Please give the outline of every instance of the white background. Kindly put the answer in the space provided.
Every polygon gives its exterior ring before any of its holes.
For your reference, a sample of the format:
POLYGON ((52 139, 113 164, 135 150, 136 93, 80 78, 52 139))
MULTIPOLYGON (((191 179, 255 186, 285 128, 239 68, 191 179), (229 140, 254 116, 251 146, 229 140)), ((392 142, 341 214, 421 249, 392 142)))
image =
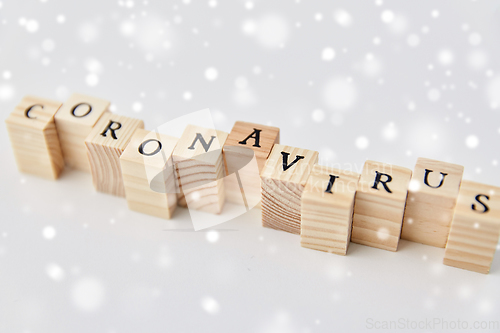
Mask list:
MULTIPOLYGON (((217 128, 228 132, 237 119, 281 127, 281 143, 319 151, 321 163, 360 171, 366 158, 412 168, 419 155, 465 165, 465 178, 500 186, 498 141, 500 137, 499 1, 418 1, 228 1, 91 0, 83 1, 44 0, 0 0, 0 112, 4 120, 24 94, 31 94, 63 101, 75 91, 111 100, 113 112, 143 119, 148 129, 190 112, 210 107, 217 128)), ((193 232, 188 210, 179 209, 172 220, 166 221, 129 211, 123 199, 94 192, 89 174, 67 170, 59 181, 51 182, 18 173, 4 126, 0 134, 1 171, 0 176, 0 332, 347 332, 369 331, 370 323, 407 319, 414 321, 439 319, 447 322, 500 320, 500 256, 495 257, 489 276, 441 265, 444 250, 402 241, 397 253, 352 244, 345 258, 299 247, 299 236, 262 228, 258 209, 209 230, 193 232)))

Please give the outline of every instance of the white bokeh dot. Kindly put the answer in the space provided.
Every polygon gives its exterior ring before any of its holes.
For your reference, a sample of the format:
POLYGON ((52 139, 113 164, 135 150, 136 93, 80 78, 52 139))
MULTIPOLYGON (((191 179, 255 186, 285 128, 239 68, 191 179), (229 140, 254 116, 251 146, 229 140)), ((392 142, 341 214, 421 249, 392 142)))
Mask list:
POLYGON ((132 105, 132 110, 137 113, 141 112, 143 108, 143 106, 141 102, 134 102, 132 105))
POLYGON ((63 15, 61 14, 57 16, 56 19, 57 23, 62 24, 66 21, 66 17, 63 15))
POLYGON ((389 239, 390 235, 388 228, 382 227, 377 230, 377 238, 384 241, 385 240, 389 239))
POLYGON ((394 13, 390 10, 384 10, 381 15, 381 18, 384 23, 391 23, 393 22, 395 17, 394 13))
POLYGON ((74 305, 79 309, 86 312, 92 312, 97 310, 103 305, 105 298, 105 290, 103 285, 100 280, 92 277, 86 277, 80 279, 73 284, 71 292, 71 297, 74 305))
POLYGON ((218 241, 220 236, 218 231, 214 230, 211 230, 207 232, 206 237, 207 241, 211 243, 214 243, 218 241))
POLYGON ((94 73, 91 73, 86 76, 85 80, 87 84, 87 85, 92 87, 97 85, 99 83, 99 79, 98 75, 94 73))
POLYGON ((31 33, 37 32, 39 28, 39 24, 37 20, 31 19, 32 20, 27 20, 25 26, 27 31, 31 33))
POLYGON ((408 190, 411 192, 418 192, 420 190, 421 186, 420 181, 416 179, 412 179, 409 183, 408 190))
POLYGON ((388 141, 392 141, 398 137, 399 132, 397 126, 394 124, 396 123, 391 122, 382 129, 382 135, 384 139, 388 141))
POLYGON ((443 49, 438 52, 437 59, 439 63, 446 66, 451 65, 454 61, 454 55, 452 51, 448 49, 443 49))
POLYGON ((189 91, 185 91, 183 94, 183 99, 187 101, 190 101, 192 98, 193 97, 191 92, 189 91))
POLYGON ((206 69, 204 74, 206 79, 209 81, 213 81, 217 79, 218 77, 218 71, 217 69, 213 67, 210 67, 206 69))
POLYGON ((42 234, 44 238, 49 240, 54 239, 57 233, 55 228, 52 226, 47 226, 43 228, 42 233, 42 234))
POLYGON ((54 263, 50 263, 45 267, 45 271, 49 278, 53 280, 58 282, 64 280, 64 279, 66 275, 64 270, 58 265, 54 263))
POLYGON ((363 150, 367 149, 369 145, 369 140, 368 138, 364 136, 359 136, 355 141, 355 145, 358 149, 363 150))
POLYGON ((335 57, 335 52, 333 48, 329 47, 323 49, 321 56, 324 61, 330 61, 334 59, 335 57))
POLYGON ((325 118, 325 112, 323 110, 319 109, 315 109, 312 113, 312 117, 313 121, 318 122, 318 123, 323 121, 325 118))
POLYGON ((334 12, 334 18, 337 23, 338 24, 343 27, 348 27, 352 25, 352 17, 350 14, 350 13, 343 9, 339 9, 334 12))
POLYGON ((477 136, 473 135, 470 135, 466 137, 466 146, 471 149, 475 149, 479 144, 479 140, 477 136))
POLYGON ((218 313, 220 309, 219 303, 213 298, 211 297, 204 297, 201 301, 201 307, 208 313, 213 315, 218 313))

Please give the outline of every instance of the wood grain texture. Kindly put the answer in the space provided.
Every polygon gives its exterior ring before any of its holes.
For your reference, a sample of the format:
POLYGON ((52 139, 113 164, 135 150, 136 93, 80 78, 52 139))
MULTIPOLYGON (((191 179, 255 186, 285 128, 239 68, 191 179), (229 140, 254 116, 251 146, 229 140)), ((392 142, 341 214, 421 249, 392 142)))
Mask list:
POLYGON ((312 168, 318 162, 318 153, 319 152, 275 144, 261 173, 261 182, 262 200, 261 204, 262 212, 262 222, 263 226, 296 234, 300 234, 301 209, 301 196, 312 168), (282 152, 288 154, 288 163, 289 167, 285 170, 283 165, 284 159, 282 152), (292 165, 298 155, 304 157, 292 165))
POLYGON ((6 125, 18 168, 22 172, 31 174, 49 179, 57 179, 64 168, 64 162, 59 139, 56 129, 54 120, 54 116, 61 106, 60 102, 32 96, 25 96, 5 121, 6 125))
POLYGON ((308 179, 302 195, 301 212, 301 246, 304 247, 336 254, 343 255, 347 253, 351 235, 351 231, 354 201, 357 186, 360 175, 356 173, 318 165, 314 165, 313 169, 308 179), (329 185, 331 179, 330 175, 337 176, 330 190, 329 185))
POLYGON ((447 265, 486 274, 489 272, 490 268, 500 235, 500 188, 464 180, 462 182, 451 226, 445 251, 443 263, 447 265), (482 196, 477 198, 478 194, 482 196))
POLYGON ((92 177, 93 183, 97 191, 123 197, 125 197, 125 192, 120 163, 120 157, 123 152, 130 141, 135 131, 139 128, 143 129, 144 125, 142 120, 106 113, 99 120, 85 140, 92 177), (112 136, 111 131, 106 129, 109 127, 110 122, 113 122, 112 128, 117 129, 114 131, 116 138, 112 136), (122 125, 118 127, 117 123, 122 125))
POLYGON ((223 148, 223 153, 226 171, 226 175, 236 173, 237 177, 225 178, 226 201, 236 203, 245 202, 250 208, 259 204, 261 200, 260 185, 260 174, 272 149, 275 144, 279 144, 280 132, 280 128, 245 122, 237 121, 228 136, 223 148), (255 161, 251 160, 255 157, 255 161))
POLYGON ((188 125, 184 131, 175 148, 172 156, 174 161, 178 187, 180 193, 178 195, 178 205, 215 214, 219 214, 222 210, 225 198, 224 183, 224 163, 222 149, 227 138, 228 134, 224 132, 192 125, 188 125), (202 137, 204 141, 200 141, 202 137))
POLYGON ((366 161, 358 184, 354 208, 353 225, 351 239, 352 242, 391 251, 397 251, 401 232, 409 183, 411 178, 412 173, 410 169, 383 163, 372 161, 366 161), (381 182, 377 182, 377 171, 381 182))
POLYGON ((102 99, 90 96, 74 93, 70 97, 63 105, 56 115, 55 120, 57 130, 61 143, 61 147, 66 165, 72 168, 90 173, 90 166, 87 156, 87 152, 84 141, 100 118, 108 109, 110 102, 102 99))
POLYGON ((167 135, 141 129, 137 129, 131 139, 129 143, 120 157, 120 163, 127 202, 128 206, 131 210, 166 219, 170 219, 177 205, 176 183, 172 157, 173 151, 177 143, 178 139, 167 135))
POLYGON ((410 184, 402 230, 401 238, 412 241, 432 246, 444 248, 446 244, 463 174, 464 166, 422 158, 418 158, 410 184), (428 173, 428 185, 424 183, 426 171, 425 169, 434 171, 428 173), (441 173, 445 174, 444 179, 441 173))

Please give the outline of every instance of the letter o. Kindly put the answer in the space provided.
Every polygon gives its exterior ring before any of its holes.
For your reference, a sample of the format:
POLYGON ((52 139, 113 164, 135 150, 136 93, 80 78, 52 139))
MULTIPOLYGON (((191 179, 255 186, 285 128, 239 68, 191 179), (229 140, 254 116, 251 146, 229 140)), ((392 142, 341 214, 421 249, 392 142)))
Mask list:
POLYGON ((160 152, 162 148, 162 145, 160 141, 155 139, 149 139, 143 142, 142 142, 138 149, 139 153, 146 156, 151 156, 156 154, 160 152), (147 153, 144 151, 145 145, 151 142, 155 142, 159 145, 158 146, 154 151, 150 153, 147 153))
POLYGON ((92 106, 90 104, 86 103, 80 103, 73 107, 72 111, 71 112, 72 115, 78 118, 81 118, 87 116, 92 110, 92 106), (85 105, 89 108, 88 109, 85 113, 81 115, 77 115, 76 112, 77 109, 81 106, 82 106, 85 105))

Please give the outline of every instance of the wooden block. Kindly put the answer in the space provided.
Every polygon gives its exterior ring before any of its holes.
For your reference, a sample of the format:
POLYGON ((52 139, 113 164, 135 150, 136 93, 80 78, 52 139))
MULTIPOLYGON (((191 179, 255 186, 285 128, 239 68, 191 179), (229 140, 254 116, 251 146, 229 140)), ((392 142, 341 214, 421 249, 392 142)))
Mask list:
POLYGON ((6 120, 7 129, 13 149, 19 171, 51 179, 57 179, 64 168, 64 162, 56 129, 54 120, 54 116, 62 104, 59 102, 32 96, 25 96, 6 120))
POLYGON ((192 125, 188 125, 185 129, 173 153, 173 159, 177 175, 177 179, 179 190, 178 205, 207 212, 218 214, 222 211, 225 197, 224 188, 224 165, 222 148, 227 138, 228 134, 224 132, 192 125))
POLYGON ((318 152, 276 144, 273 148, 271 153, 261 173, 262 199, 261 205, 262 211, 262 222, 263 226, 296 234, 300 234, 301 209, 301 196, 312 168, 318 162, 318 152))
POLYGON ((225 188, 227 201, 235 203, 241 203, 243 197, 248 206, 254 206, 261 201, 260 186, 260 174, 271 151, 274 145, 279 143, 280 134, 279 128, 257 124, 238 121, 233 127, 224 145, 223 149, 226 172, 226 176, 235 173, 237 177, 227 177, 225 180, 225 188), (258 169, 249 163, 255 155, 258 169))
POLYGON ((313 249, 341 255, 346 255, 351 237, 351 231, 354 201, 357 186, 360 175, 356 173, 318 165, 316 164, 308 178, 307 183, 302 194, 301 215, 301 246, 313 249))
POLYGON ((102 99, 75 93, 65 102, 59 111, 55 116, 57 130, 60 140, 64 158, 66 165, 72 168, 83 171, 90 172, 90 166, 84 141, 100 118, 108 109, 110 102, 102 99))
POLYGON ((171 218, 172 214, 177 206, 177 199, 174 170, 172 158, 172 154, 178 139, 167 135, 141 129, 137 129, 131 139, 120 158, 120 163, 127 202, 130 209, 139 212, 167 219, 171 218))
POLYGON ((142 120, 106 113, 99 120, 85 140, 92 177, 93 183, 97 191, 123 197, 125 197, 125 191, 122 176, 120 162, 120 156, 123 152, 130 141, 136 129, 140 128, 143 129, 144 125, 142 120))
POLYGON ((457 203, 448 238, 443 263, 447 265, 477 272, 487 274, 489 271, 498 242, 500 234, 500 188, 463 180, 461 186, 457 203))
POLYGON ((410 169, 383 163, 371 161, 367 161, 364 166, 357 189, 354 209, 353 224, 351 239, 352 242, 391 251, 397 251, 401 232, 409 184, 412 173, 410 169))
POLYGON ((463 166, 422 158, 418 158, 410 183, 401 238, 412 241, 441 248, 445 247, 463 174, 463 166))

